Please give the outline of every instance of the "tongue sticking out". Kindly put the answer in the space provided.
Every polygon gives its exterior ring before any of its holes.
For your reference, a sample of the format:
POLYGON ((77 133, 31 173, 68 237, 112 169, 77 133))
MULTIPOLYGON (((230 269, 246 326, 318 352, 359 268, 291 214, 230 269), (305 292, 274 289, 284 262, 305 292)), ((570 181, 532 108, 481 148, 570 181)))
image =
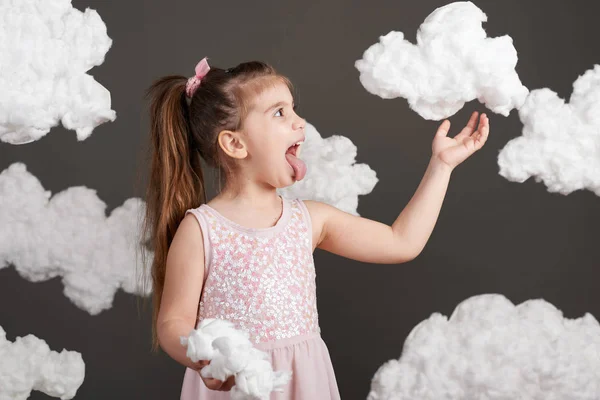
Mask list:
POLYGON ((288 152, 285 155, 288 162, 292 167, 294 171, 295 179, 297 182, 303 179, 306 173, 307 169, 306 164, 301 160, 294 155, 288 152))

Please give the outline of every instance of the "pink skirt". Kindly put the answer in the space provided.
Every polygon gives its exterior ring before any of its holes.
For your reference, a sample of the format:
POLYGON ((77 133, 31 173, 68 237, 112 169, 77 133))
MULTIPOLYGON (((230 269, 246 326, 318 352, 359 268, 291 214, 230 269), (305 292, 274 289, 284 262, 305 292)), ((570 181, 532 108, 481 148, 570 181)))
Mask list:
MULTIPOLYGON (((270 342, 257 344, 256 347, 270 354, 274 370, 283 370, 292 371, 292 377, 289 383, 283 388, 283 392, 273 392, 269 400, 339 400, 340 396, 333 368, 327 347, 318 333, 314 333, 270 342)), ((230 400, 229 392, 214 391, 207 389, 197 371, 187 368, 185 373, 180 400, 230 400)))

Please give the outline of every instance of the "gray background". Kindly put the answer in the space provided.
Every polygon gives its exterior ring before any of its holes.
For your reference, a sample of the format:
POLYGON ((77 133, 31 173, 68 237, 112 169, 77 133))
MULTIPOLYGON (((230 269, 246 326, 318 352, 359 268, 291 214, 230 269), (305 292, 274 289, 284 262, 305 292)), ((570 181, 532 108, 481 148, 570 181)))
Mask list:
MULTIPOLYGON (((380 180, 371 194, 361 197, 358 210, 362 216, 391 224, 416 189, 429 158, 431 141, 438 123, 421 119, 402 99, 384 100, 370 94, 361 86, 354 63, 370 45, 391 30, 402 30, 412 42, 423 19, 444 1, 344 1, 340 0, 292 2, 272 1, 125 1, 75 0, 76 8, 94 7, 106 23, 113 44, 104 64, 91 70, 91 74, 111 92, 117 121, 100 126, 85 142, 76 142, 75 133, 58 127, 41 140, 24 146, 0 145, 0 171, 19 160, 54 194, 71 186, 84 185, 96 190, 109 212, 129 197, 142 195, 147 129, 143 92, 155 78, 170 73, 192 75, 195 63, 207 55, 213 64, 228 67, 253 58, 269 62, 291 78, 298 90, 299 111, 325 137, 335 134, 347 136, 359 147, 357 161, 371 165, 380 180)), ((531 180, 519 185, 498 176, 497 153, 510 139, 520 134, 521 125, 515 111, 507 118, 490 113, 492 133, 484 149, 455 170, 437 227, 423 253, 411 263, 400 265, 367 265, 320 251, 315 252, 320 320, 323 338, 329 346, 343 399, 365 399, 376 368, 389 359, 398 357, 409 330, 435 312, 449 315, 459 302, 479 293, 501 293, 517 304, 533 297, 548 300, 574 319, 588 311, 600 319, 600 245, 600 199, 587 191, 564 196, 547 192, 544 186, 531 180)), ((138 313, 136 298, 118 291, 113 308, 94 317, 72 305, 63 295, 60 279, 39 283, 27 282, 11 267, 0 270, 0 322, 10 340, 31 333, 46 340, 54 351, 64 348, 81 352, 86 363, 86 377, 76 399, 178 399, 184 368, 164 355, 151 355, 149 310, 138 313)), ((574 79, 600 61, 599 3, 590 1, 482 0, 475 2, 490 17, 485 27, 489 36, 511 35, 519 54, 518 74, 528 88, 550 87, 564 98, 570 96, 574 79)), ((451 118, 455 134, 473 110, 484 108, 473 102, 451 118)), ((48 398, 35 391, 31 399, 48 398)))

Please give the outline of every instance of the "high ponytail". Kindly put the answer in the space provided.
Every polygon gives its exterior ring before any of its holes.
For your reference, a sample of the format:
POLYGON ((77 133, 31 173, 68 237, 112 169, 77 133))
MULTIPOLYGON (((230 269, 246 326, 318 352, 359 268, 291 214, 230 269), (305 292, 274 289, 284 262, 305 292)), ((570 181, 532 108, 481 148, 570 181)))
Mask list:
POLYGON ((205 183, 200 160, 199 152, 192 149, 189 132, 188 106, 185 102, 185 86, 188 79, 178 76, 169 76, 160 79, 151 86, 147 94, 150 99, 150 137, 151 165, 146 194, 146 230, 154 252, 151 269, 151 275, 153 287, 153 309, 152 334, 153 350, 158 349, 156 325, 164 284, 167 256, 169 248, 179 224, 183 218, 186 210, 197 207, 206 201, 205 183))

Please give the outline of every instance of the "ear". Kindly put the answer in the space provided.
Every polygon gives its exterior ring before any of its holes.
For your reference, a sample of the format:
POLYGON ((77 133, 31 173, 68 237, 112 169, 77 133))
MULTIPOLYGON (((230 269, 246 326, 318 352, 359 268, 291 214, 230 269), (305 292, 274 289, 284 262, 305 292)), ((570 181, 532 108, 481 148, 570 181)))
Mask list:
POLYGON ((219 133, 218 138, 218 143, 224 152, 231 157, 238 159, 242 159, 247 157, 248 153, 246 145, 240 133, 228 130, 224 130, 219 133))

